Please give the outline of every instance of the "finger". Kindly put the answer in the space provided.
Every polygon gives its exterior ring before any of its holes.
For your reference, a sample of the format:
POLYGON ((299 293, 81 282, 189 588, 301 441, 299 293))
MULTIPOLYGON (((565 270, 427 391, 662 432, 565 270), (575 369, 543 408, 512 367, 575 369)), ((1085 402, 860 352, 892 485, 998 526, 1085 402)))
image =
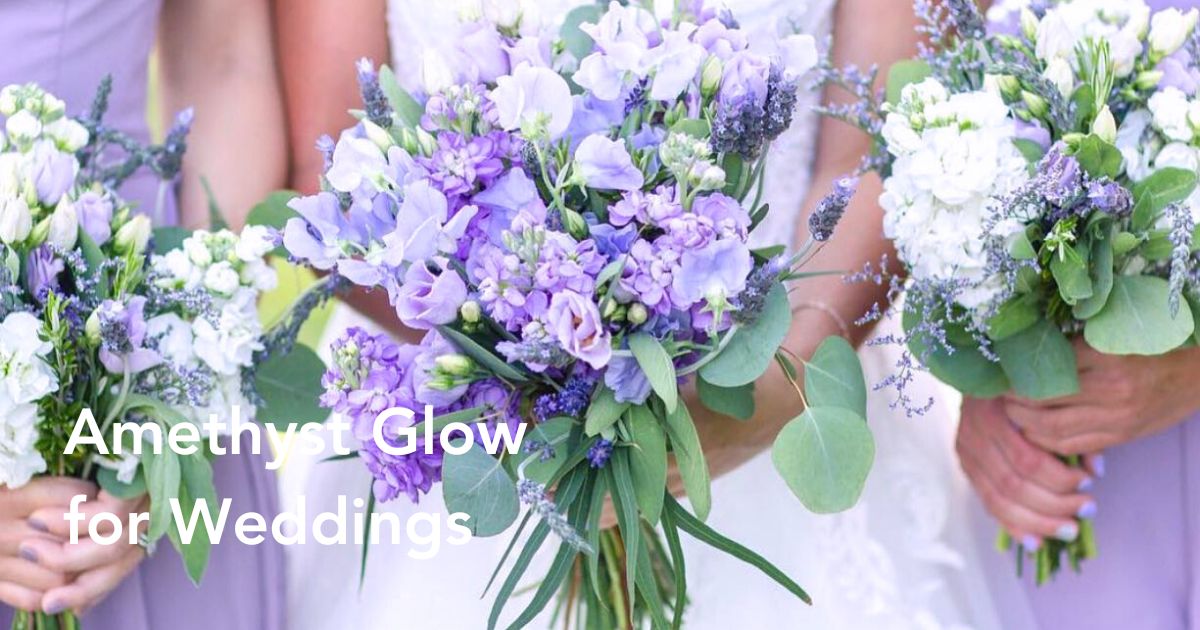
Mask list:
MULTIPOLYGON (((1042 436, 1029 436, 1030 440, 1037 444, 1046 443, 1045 448, 1051 449, 1056 453, 1071 456, 1078 456, 1086 453, 1101 451, 1126 442, 1127 438, 1117 434, 1108 432, 1092 432, 1064 438, 1049 438, 1042 436)), ((1080 467, 1079 470, 1091 470, 1085 467, 1080 467)))
POLYGON ((126 523, 130 521, 130 515, 141 512, 137 503, 117 500, 106 500, 95 499, 79 505, 76 512, 84 517, 80 520, 70 521, 61 506, 42 508, 30 515, 29 522, 36 528, 44 528, 47 532, 65 539, 70 537, 72 526, 77 527, 78 537, 88 537, 92 521, 101 515, 114 515, 117 519, 103 518, 96 522, 96 532, 103 535, 111 534, 115 528, 115 522, 126 523))
POLYGON ((90 499, 95 497, 97 490, 95 485, 81 480, 62 477, 40 477, 32 480, 18 490, 5 489, 0 491, 0 502, 4 503, 6 509, 11 509, 24 517, 43 507, 56 506, 64 507, 69 505, 73 497, 83 495, 90 499))
POLYGON ((65 586, 47 591, 42 598, 40 607, 48 614, 56 614, 68 610, 81 614, 102 601, 105 596, 118 586, 123 579, 136 567, 142 556, 138 554, 130 554, 117 563, 107 565, 97 569, 80 574, 73 582, 65 586))
POLYGON ((0 601, 16 610, 25 610, 30 611, 40 609, 43 597, 43 592, 34 590, 27 587, 9 582, 0 582, 0 601))
POLYGON ((1022 540, 1026 537, 1057 538, 1070 541, 1077 535, 1078 529, 1074 519, 1056 518, 1040 514, 1012 500, 999 490, 977 462, 965 461, 963 465, 986 508, 1002 525, 1006 530, 1016 533, 1022 540))
POLYGON ((53 588, 64 586, 69 582, 68 576, 61 572, 55 572, 43 567, 28 559, 19 557, 0 558, 0 575, 4 575, 4 580, 10 583, 19 585, 29 589, 43 592, 53 588))
POLYGON ((1084 456, 1085 467, 1090 471, 1093 476, 1097 478, 1104 478, 1106 471, 1106 461, 1103 453, 1094 453, 1084 456))
MULTIPOLYGON (((1078 485, 1070 488, 1070 492, 1054 492, 1039 484, 1036 476, 1041 468, 1057 462, 1055 457, 1031 447, 1021 451, 1024 455, 1014 458, 1004 452, 1003 447, 994 442, 990 442, 974 450, 974 462, 979 465, 981 474, 985 476, 995 490, 1007 499, 1043 516, 1059 519, 1070 519, 1081 512, 1095 512, 1095 507, 1090 498, 1076 492, 1078 485)), ((1020 436, 1012 432, 1018 441, 1020 436)))
POLYGON ((1038 435, 1040 440, 1063 440, 1084 433, 1093 432, 1106 425, 1107 412, 1098 407, 1086 406, 1066 406, 1055 408, 1035 408, 1018 401, 1005 401, 1004 412, 1027 436, 1038 435))
POLYGON ((987 423, 980 430, 1002 454, 1011 467, 1023 477, 1052 493, 1063 495, 1075 492, 1087 482, 1088 476, 1085 471, 1067 465, 1051 452, 1031 441, 1006 420, 987 423))
POLYGON ((76 544, 62 544, 50 543, 43 540, 30 540, 21 545, 20 552, 22 556, 36 562, 45 568, 66 573, 79 573, 96 569, 103 566, 117 562, 127 555, 134 553, 141 554, 141 548, 130 544, 123 538, 108 546, 92 540, 82 540, 76 544))
POLYGON ((57 543, 66 541, 49 533, 41 531, 31 526, 26 521, 16 521, 0 526, 0 556, 13 557, 18 555, 20 544, 26 540, 33 539, 39 539, 57 543))

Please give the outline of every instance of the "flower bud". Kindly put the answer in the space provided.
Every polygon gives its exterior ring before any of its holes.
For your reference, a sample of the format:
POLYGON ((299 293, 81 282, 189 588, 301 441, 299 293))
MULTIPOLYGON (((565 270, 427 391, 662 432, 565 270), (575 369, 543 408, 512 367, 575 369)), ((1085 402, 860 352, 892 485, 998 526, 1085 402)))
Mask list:
POLYGON ((721 167, 714 165, 708 165, 703 171, 698 182, 697 189, 703 191, 708 191, 722 189, 726 183, 726 173, 721 167))
POLYGON ((367 119, 362 119, 361 124, 363 125, 366 137, 374 143, 380 150, 386 154, 389 149, 397 143, 388 131, 367 119))
POLYGON ((472 300, 464 302, 460 308, 460 315, 465 322, 473 324, 479 322, 481 317, 481 309, 477 301, 472 300))
POLYGON ((1164 71, 1154 70, 1147 70, 1138 74, 1134 82, 1135 87, 1139 90, 1152 90, 1157 87, 1164 75, 1164 71))
POLYGON ((0 90, 0 115, 11 116, 15 114, 18 106, 17 101, 17 85, 9 85, 0 90))
POLYGON ((1023 35, 1030 41, 1036 41, 1037 37, 1037 33, 1039 26, 1039 18, 1027 7, 1021 9, 1020 16, 1020 28, 1023 35))
POLYGON ((446 374, 463 377, 469 376, 475 371, 475 364, 468 356, 460 354, 439 355, 435 360, 435 364, 440 371, 446 374))
POLYGON ((151 236, 152 227, 149 218, 143 215, 132 216, 129 221, 120 227, 114 237, 114 245, 118 252, 127 254, 131 253, 140 254, 144 252, 151 236))
POLYGON ((601 305, 601 313, 603 318, 612 320, 617 310, 618 306, 617 301, 608 296, 601 305))
POLYGON ((720 87, 723 76, 723 63, 720 58, 714 55, 710 55, 704 64, 701 71, 701 93, 706 98, 711 98, 716 94, 720 87))
POLYGON ((1055 86, 1061 95, 1068 97, 1074 92, 1076 81, 1075 72, 1071 66, 1066 60, 1056 57, 1049 62, 1043 76, 1055 86))
POLYGON ((1048 103, 1041 97, 1033 93, 1027 91, 1023 91, 1021 96, 1024 103, 1032 115, 1039 118, 1043 117, 1048 113, 1049 109, 1048 103))
POLYGON ((996 87, 1003 98, 1010 101, 1014 101, 1020 98, 1021 94, 1021 86, 1019 81, 1013 75, 994 75, 994 82, 996 87))
POLYGON ((1109 144, 1115 144, 1117 135, 1117 129, 1114 117, 1107 104, 1102 107, 1092 124, 1091 132, 1109 144))
POLYGON ((53 212, 48 219, 48 232, 46 238, 46 242, 62 250, 68 250, 74 247, 78 239, 79 227, 78 215, 74 203, 64 195, 53 212))
POLYGON ((0 241, 6 245, 12 245, 27 239, 32 229, 32 216, 29 206, 23 198, 18 196, 0 199, 0 241))
POLYGON ((649 314, 645 306, 640 303, 635 303, 630 305, 627 312, 627 319, 629 323, 636 326, 645 323, 648 319, 649 314))
POLYGON ((35 139, 42 133, 42 123, 35 115, 26 110, 22 110, 17 112, 7 119, 6 124, 6 130, 9 136, 16 142, 30 141, 35 139))
POLYGON ((1200 11, 1193 9, 1184 14, 1177 8, 1171 8, 1155 13, 1151 21, 1149 35, 1150 51, 1152 60, 1158 60, 1170 55, 1179 50, 1195 28, 1200 11))
POLYGON ((583 239, 587 237, 589 232, 587 222, 580 213, 570 209, 562 209, 561 214, 563 225, 569 234, 578 239, 583 239))
POLYGON ((99 312, 98 310, 94 310, 85 322, 85 337, 87 342, 92 346, 99 346, 101 342, 101 326, 99 312))
POLYGON ((437 151, 437 141, 431 134, 423 129, 418 127, 415 132, 421 154, 425 156, 431 156, 437 151))

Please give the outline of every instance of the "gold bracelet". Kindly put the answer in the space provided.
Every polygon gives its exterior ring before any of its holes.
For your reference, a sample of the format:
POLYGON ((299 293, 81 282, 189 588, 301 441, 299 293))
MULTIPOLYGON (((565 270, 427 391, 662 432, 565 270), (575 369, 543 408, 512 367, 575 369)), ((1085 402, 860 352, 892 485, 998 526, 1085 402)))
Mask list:
POLYGON ((850 327, 846 321, 834 308, 823 302, 815 301, 803 301, 792 304, 792 313, 794 314, 803 310, 815 310, 827 315, 834 321, 841 333, 841 336, 848 340, 851 338, 850 327))

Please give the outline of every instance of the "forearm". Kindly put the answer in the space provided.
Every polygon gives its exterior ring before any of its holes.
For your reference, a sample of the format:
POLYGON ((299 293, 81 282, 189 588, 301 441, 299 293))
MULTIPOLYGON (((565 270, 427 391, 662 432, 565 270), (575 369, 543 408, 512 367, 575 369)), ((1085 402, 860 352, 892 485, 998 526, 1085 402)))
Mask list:
POLYGON ((202 2, 172 0, 164 5, 160 27, 161 81, 167 126, 175 112, 187 107, 195 108, 195 120, 182 170, 179 193, 182 222, 188 228, 208 225, 208 196, 205 181, 229 223, 240 227, 251 208, 270 192, 285 185, 287 144, 282 98, 278 80, 270 18, 270 8, 266 0, 217 0, 202 2))

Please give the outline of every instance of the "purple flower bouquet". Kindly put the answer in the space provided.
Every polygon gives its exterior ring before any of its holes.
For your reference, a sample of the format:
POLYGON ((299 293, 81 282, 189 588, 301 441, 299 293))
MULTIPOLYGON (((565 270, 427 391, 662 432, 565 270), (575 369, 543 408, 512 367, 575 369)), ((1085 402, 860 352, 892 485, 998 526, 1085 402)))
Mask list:
MULTIPOLYGON (((294 200, 282 241, 294 259, 355 285, 386 291, 401 323, 426 335, 413 346, 351 328, 335 342, 321 403, 347 419, 361 445, 358 454, 374 476, 373 498, 418 500, 440 481, 449 511, 468 515, 467 526, 476 537, 498 535, 520 521, 513 539, 530 534, 499 586, 489 624, 492 628, 534 555, 552 533, 561 541, 550 570, 512 628, 528 624, 562 588, 569 612, 592 627, 629 627, 648 617, 656 627, 679 626, 687 594, 680 531, 744 559, 807 602, 805 591, 771 564, 703 524, 710 509, 709 471, 683 392, 695 386, 702 402, 717 412, 746 421, 754 414, 753 383, 776 362, 794 381, 799 373, 780 348, 792 320, 785 283, 831 233, 853 192, 854 181, 842 181, 813 218, 813 238, 793 254, 780 247, 752 251, 747 238, 769 210, 759 203, 768 144, 791 123, 799 78, 816 60, 811 37, 789 37, 772 58, 752 53, 732 16, 691 2, 663 21, 642 8, 589 6, 570 13, 560 33, 523 34, 520 25, 472 22, 470 43, 489 43, 470 58, 496 61, 453 71, 426 95, 414 97, 400 88, 389 68, 357 67, 365 105, 355 126, 318 144, 328 160, 321 193, 294 200), (459 443, 494 444, 495 433, 524 435, 522 447, 506 451, 446 449, 446 442, 420 438, 403 454, 404 439, 417 428, 460 432, 459 443), (687 511, 667 490, 668 461, 675 459, 692 509, 687 511), (611 499, 620 528, 602 532, 600 514, 611 499), (417 411, 417 419, 384 413, 395 406, 417 411), (423 408, 432 408, 430 427, 418 418, 423 408)), ((826 343, 807 365, 807 411, 784 429, 774 451, 777 468, 808 508, 825 513, 854 505, 873 458, 861 370, 851 346, 837 338, 826 343)))

